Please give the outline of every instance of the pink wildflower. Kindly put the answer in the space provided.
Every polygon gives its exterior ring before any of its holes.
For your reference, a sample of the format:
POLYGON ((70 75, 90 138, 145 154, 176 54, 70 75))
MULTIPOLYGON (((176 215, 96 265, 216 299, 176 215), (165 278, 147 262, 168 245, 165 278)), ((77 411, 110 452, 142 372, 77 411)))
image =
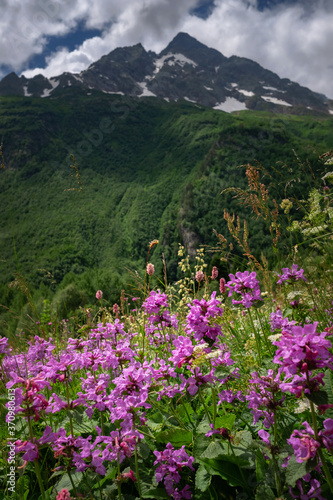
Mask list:
POLYGON ((197 282, 200 282, 204 280, 204 273, 201 271, 197 271, 195 278, 197 282))
POLYGON ((96 298, 97 300, 101 300, 103 296, 103 292, 100 290, 99 289, 96 293, 96 298))
POLYGON ((147 273, 150 277, 151 276, 154 274, 155 270, 154 265, 152 263, 148 263, 147 266, 147 273))
POLYGON ((226 292, 226 282, 224 278, 221 278, 220 280, 220 284, 219 289, 220 287, 220 293, 223 294, 226 292))
POLYGON ((62 489, 58 494, 56 498, 56 500, 71 500, 70 494, 68 490, 66 489, 62 489))
POLYGON ((215 265, 212 269, 212 275, 211 277, 213 280, 217 279, 218 275, 218 270, 216 266, 215 265))

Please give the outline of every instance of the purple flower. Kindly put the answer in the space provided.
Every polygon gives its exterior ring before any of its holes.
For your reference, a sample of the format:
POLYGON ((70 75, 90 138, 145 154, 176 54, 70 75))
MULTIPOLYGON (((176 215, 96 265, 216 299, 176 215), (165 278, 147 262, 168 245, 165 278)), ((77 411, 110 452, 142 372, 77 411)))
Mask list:
POLYGON ((319 437, 320 437, 323 444, 327 449, 327 450, 332 452, 333 450, 333 419, 329 418, 324 421, 323 424, 325 430, 319 432, 319 437))
POLYGON ((314 432, 306 420, 302 425, 306 428, 306 432, 302 431, 294 430, 287 442, 293 447, 295 456, 298 463, 302 463, 316 456, 317 450, 320 446, 320 443, 314 439, 314 432))
POLYGON ((303 274, 305 270, 301 269, 298 272, 298 265, 293 263, 292 268, 293 269, 287 268, 282 268, 283 273, 282 275, 278 275, 279 279, 277 282, 278 284, 282 284, 282 282, 286 281, 291 284, 292 283, 301 279, 304 281, 307 281, 303 274))
POLYGON ((224 428, 220 428, 216 429, 214 428, 214 424, 210 424, 210 426, 213 430, 205 434, 208 438, 209 437, 213 435, 220 435, 222 439, 228 440, 230 442, 232 439, 232 437, 228 429, 224 428))
POLYGON ((188 337, 180 336, 174 339, 173 345, 176 349, 172 350, 172 355, 169 359, 173 364, 179 368, 185 363, 189 363, 191 359, 194 348, 191 340, 188 337))
POLYGON ((257 372, 253 372, 250 382, 254 387, 255 390, 250 390, 248 395, 245 396, 248 401, 248 405, 252 412, 253 416, 253 422, 254 426, 258 422, 260 418, 264 417, 263 424, 268 430, 274 423, 274 412, 281 407, 285 398, 284 396, 279 399, 275 396, 280 391, 279 377, 274 375, 273 370, 268 370, 267 376, 259 376, 257 372))
POLYGON ((190 308, 190 312, 187 316, 187 323, 186 330, 191 334, 193 334, 195 340, 199 342, 202 338, 206 337, 212 340, 216 340, 217 336, 222 334, 220 325, 215 324, 211 325, 212 320, 223 315, 223 309, 220 302, 216 298, 216 292, 213 292, 209 301, 203 299, 200 301, 196 299, 190 304, 188 304, 190 308))
POLYGON ((259 437, 269 446, 271 446, 270 438, 270 434, 266 431, 263 429, 262 429, 258 431, 258 433, 259 437))
POLYGON ((194 368, 195 369, 191 369, 191 373, 194 375, 186 380, 185 378, 181 373, 180 377, 185 383, 185 380, 187 385, 188 384, 187 390, 191 396, 195 395, 197 393, 199 386, 207 384, 209 382, 213 382, 217 379, 213 375, 214 370, 211 370, 210 374, 204 375, 200 372, 199 366, 194 368))
POLYGON ((168 307, 168 302, 166 293, 162 293, 158 290, 157 292, 153 290, 150 294, 148 298, 143 302, 142 307, 150 314, 158 314, 162 306, 163 307, 168 307))
POLYGON ((297 479, 296 484, 300 492, 300 494, 296 495, 293 494, 291 487, 289 487, 289 491, 291 496, 295 499, 300 500, 311 500, 316 498, 320 500, 326 500, 325 498, 321 496, 321 490, 320 483, 317 479, 313 479, 309 482, 311 487, 307 494, 304 492, 302 482, 302 481, 297 479))
POLYGON ((245 308, 249 308, 258 301, 262 301, 261 293, 259 286, 259 282, 256 278, 256 272, 251 272, 245 271, 243 272, 237 272, 235 276, 233 273, 229 274, 230 280, 226 285, 229 289, 229 297, 231 297, 235 291, 241 295, 241 300, 237 300, 233 299, 233 304, 242 304, 245 308))
POLYGON ((10 352, 10 349, 8 345, 8 338, 4 337, 1 337, 0 340, 0 354, 6 354, 10 352))
POLYGON ((189 487, 185 488, 182 491, 188 496, 179 496, 180 492, 174 488, 174 484, 178 484, 182 478, 179 473, 184 466, 188 467, 192 470, 194 470, 193 465, 194 457, 191 457, 185 452, 184 445, 179 449, 175 449, 169 442, 163 452, 154 451, 156 458, 154 465, 159 465, 156 470, 155 476, 157 482, 165 481, 164 483, 167 494, 176 498, 191 498, 189 495, 189 487))
POLYGON ((286 332, 291 333, 291 327, 297 322, 293 321, 289 321, 289 319, 283 317, 282 312, 279 308, 277 311, 270 314, 270 318, 271 330, 273 332, 277 330, 281 330, 282 332, 286 332))
POLYGON ((16 455, 18 453, 24 452, 24 454, 22 457, 23 460, 32 462, 36 460, 39 456, 37 444, 30 441, 26 441, 22 442, 21 440, 17 440, 15 443, 16 446, 15 451, 16 455))
POLYGON ((303 373, 317 369, 333 369, 333 357, 329 350, 332 346, 331 342, 325 338, 328 332, 316 333, 318 323, 316 322, 313 324, 308 324, 303 327, 299 326, 292 326, 291 333, 284 332, 278 341, 272 343, 278 347, 273 362, 281 365, 280 371, 284 372, 288 376, 293 376, 299 371, 303 373))

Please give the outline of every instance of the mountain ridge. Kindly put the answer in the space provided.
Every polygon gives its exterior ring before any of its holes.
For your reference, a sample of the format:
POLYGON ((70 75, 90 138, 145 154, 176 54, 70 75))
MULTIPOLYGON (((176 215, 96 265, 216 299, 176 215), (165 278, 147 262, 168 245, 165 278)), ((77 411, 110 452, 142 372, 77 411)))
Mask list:
POLYGON ((93 89, 112 94, 120 94, 136 97, 155 97, 173 101, 186 100, 201 105, 227 112, 238 111, 246 109, 298 115, 309 114, 326 115, 333 114, 333 102, 326 97, 298 84, 286 78, 281 78, 275 73, 262 67, 259 63, 247 58, 236 56, 227 57, 215 49, 210 48, 186 33, 179 32, 159 54, 145 50, 141 43, 128 47, 118 47, 92 64, 80 73, 66 73, 50 78, 39 75, 29 78, 11 73, 0 81, 0 96, 17 95, 29 97, 56 97, 66 88, 72 86, 89 91, 93 89))

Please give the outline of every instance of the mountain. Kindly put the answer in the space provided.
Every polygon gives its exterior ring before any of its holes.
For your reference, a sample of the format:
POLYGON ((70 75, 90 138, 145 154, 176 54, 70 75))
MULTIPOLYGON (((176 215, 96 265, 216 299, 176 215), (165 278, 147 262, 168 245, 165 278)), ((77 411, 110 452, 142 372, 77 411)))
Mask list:
POLYGON ((117 48, 94 63, 79 74, 66 73, 49 79, 40 74, 30 79, 12 73, 3 78, 0 83, 0 96, 14 95, 40 97, 55 97, 65 89, 71 87, 83 90, 88 94, 93 89, 106 93, 140 97, 152 96, 171 101, 185 100, 201 105, 228 112, 246 109, 301 115, 308 114, 324 115, 333 114, 333 103, 324 96, 267 70, 252 60, 235 56, 227 58, 215 49, 209 48, 186 33, 179 33, 160 54, 145 50, 141 43, 131 47, 117 48))

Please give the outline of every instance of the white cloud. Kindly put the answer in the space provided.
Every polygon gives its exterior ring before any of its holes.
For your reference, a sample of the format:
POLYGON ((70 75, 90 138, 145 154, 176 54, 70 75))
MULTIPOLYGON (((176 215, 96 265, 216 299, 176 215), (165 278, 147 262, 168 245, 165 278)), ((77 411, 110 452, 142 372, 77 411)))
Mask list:
POLYGON ((32 55, 43 52, 49 37, 69 33, 80 22, 84 21, 87 28, 97 28, 103 30, 102 36, 91 38, 71 52, 61 47, 47 59, 47 67, 24 72, 27 77, 41 72, 47 76, 54 76, 65 71, 76 72, 86 68, 89 64, 119 46, 132 45, 140 42, 148 49, 159 53, 179 31, 187 32, 203 43, 218 50, 227 56, 236 55, 250 58, 276 73, 333 98, 333 69, 331 59, 331 52, 333 44, 333 3, 329 0, 319 0, 315 2, 301 0, 297 3, 284 3, 271 10, 257 11, 255 0, 215 0, 216 8, 206 20, 189 15, 189 10, 198 4, 197 0, 96 0, 11 0, 0 0, 1 15, 0 26, 0 59, 2 64, 11 65, 16 72, 23 71, 32 55))

